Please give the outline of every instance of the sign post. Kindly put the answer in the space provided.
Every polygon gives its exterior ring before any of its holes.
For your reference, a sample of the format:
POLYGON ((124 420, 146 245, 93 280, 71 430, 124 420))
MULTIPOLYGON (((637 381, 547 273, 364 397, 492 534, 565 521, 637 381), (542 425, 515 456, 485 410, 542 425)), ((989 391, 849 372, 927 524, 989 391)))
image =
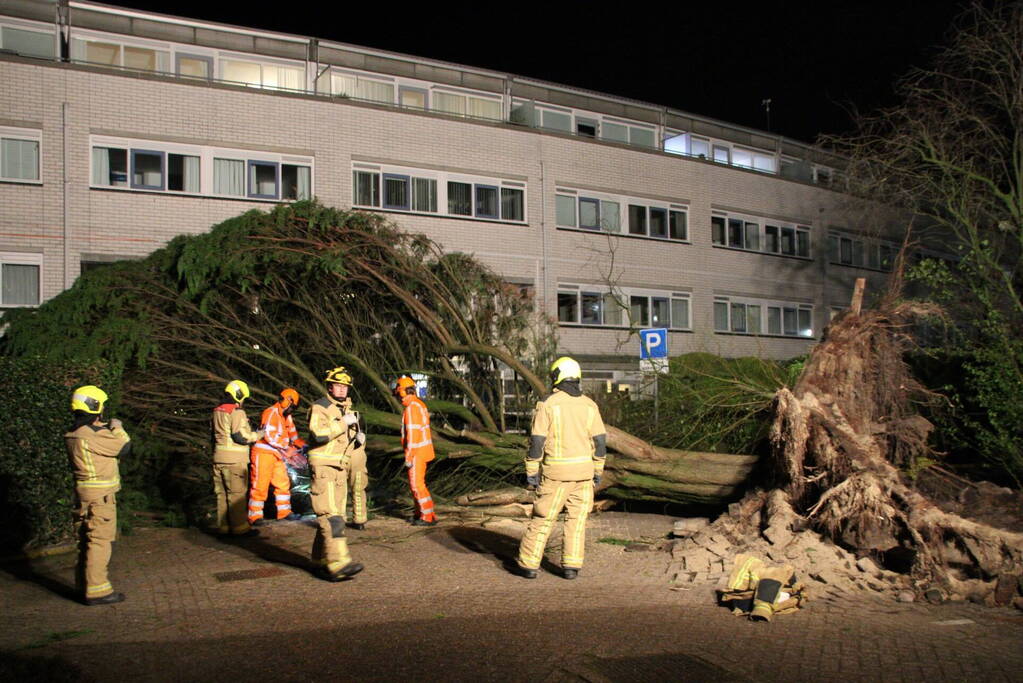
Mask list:
POLYGON ((655 427, 659 422, 659 375, 668 373, 668 332, 666 328, 651 328, 639 330, 640 343, 640 370, 645 374, 654 374, 655 390, 655 427))

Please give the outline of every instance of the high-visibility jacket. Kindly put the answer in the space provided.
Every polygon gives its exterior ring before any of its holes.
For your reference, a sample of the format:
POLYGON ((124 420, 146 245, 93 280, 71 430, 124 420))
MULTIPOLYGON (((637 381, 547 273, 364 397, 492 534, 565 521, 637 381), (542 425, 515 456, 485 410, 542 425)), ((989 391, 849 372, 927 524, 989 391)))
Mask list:
POLYGON ((282 405, 278 401, 263 411, 261 418, 261 428, 264 432, 264 436, 253 445, 253 452, 271 452, 282 460, 290 447, 300 448, 305 442, 299 438, 293 419, 290 415, 284 415, 282 405))
POLYGON ((428 409, 423 401, 414 395, 407 395, 401 398, 404 409, 402 420, 402 443, 405 453, 405 463, 410 463, 414 460, 420 460, 424 462, 432 461, 435 457, 428 409))
POLYGON ((542 461, 544 477, 560 481, 583 481, 603 472, 604 464, 603 446, 598 450, 596 439, 602 444, 606 436, 606 429, 597 406, 592 399, 584 395, 575 396, 555 388, 551 395, 537 403, 531 430, 531 436, 542 441, 542 452, 534 453, 532 449, 526 460, 526 474, 535 474, 539 469, 542 461))
POLYGON ((96 494, 115 493, 120 490, 118 459, 130 453, 130 438, 123 428, 111 429, 108 424, 95 423, 83 425, 65 435, 66 444, 74 475, 76 489, 87 489, 96 494))
POLYGON ((249 446, 259 440, 256 432, 252 431, 245 411, 236 402, 220 404, 213 411, 212 418, 213 462, 217 464, 241 464, 247 461, 249 454, 249 446))
POLYGON ((310 433, 308 458, 311 465, 331 465, 339 467, 346 467, 353 454, 364 450, 364 444, 358 441, 359 423, 355 422, 350 426, 344 422, 344 414, 353 413, 357 419, 359 414, 351 409, 352 402, 349 397, 337 402, 328 396, 315 401, 311 407, 309 421, 310 433))

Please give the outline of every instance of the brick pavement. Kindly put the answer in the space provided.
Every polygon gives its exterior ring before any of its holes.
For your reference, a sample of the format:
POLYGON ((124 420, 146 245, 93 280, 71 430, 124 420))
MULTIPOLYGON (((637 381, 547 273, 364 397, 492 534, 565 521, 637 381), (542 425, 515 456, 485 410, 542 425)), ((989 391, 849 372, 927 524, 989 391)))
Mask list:
MULTIPOLYGON (((1023 664, 1023 614, 965 604, 935 606, 853 598, 812 601, 807 609, 763 625, 744 621, 713 605, 710 588, 669 591, 668 553, 626 552, 622 546, 597 542, 602 537, 637 540, 664 537, 674 520, 654 515, 608 513, 590 518, 586 566, 579 580, 569 583, 550 571, 530 582, 502 571, 502 557, 513 555, 522 523, 510 519, 418 530, 393 519, 374 519, 366 532, 350 532, 353 555, 368 566, 354 581, 331 585, 313 578, 304 564, 315 529, 299 522, 266 526, 258 540, 224 542, 195 530, 142 529, 118 542, 111 571, 116 587, 130 596, 124 604, 90 609, 66 599, 75 563, 72 554, 44 558, 28 566, 4 566, 0 578, 7 628, 0 630, 0 666, 43 667, 49 656, 75 675, 69 679, 208 680, 215 677, 269 674, 288 661, 277 680, 307 680, 310 675, 376 680, 443 676, 450 680, 645 680, 673 678, 708 680, 1020 680, 1023 664), (222 582, 224 572, 251 572, 265 577, 222 582), (323 639, 332 644, 324 660, 323 639)), ((557 561, 556 538, 549 558, 557 561)))

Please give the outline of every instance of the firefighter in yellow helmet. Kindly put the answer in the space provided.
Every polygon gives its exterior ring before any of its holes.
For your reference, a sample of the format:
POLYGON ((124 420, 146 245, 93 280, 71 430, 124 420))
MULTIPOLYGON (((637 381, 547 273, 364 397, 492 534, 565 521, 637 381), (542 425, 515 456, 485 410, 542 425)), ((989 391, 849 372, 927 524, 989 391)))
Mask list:
POLYGON ((396 380, 393 390, 404 406, 402 421, 402 443, 405 453, 405 461, 415 510, 412 524, 418 526, 434 526, 437 522, 432 497, 425 483, 426 464, 435 459, 429 413, 425 404, 416 394, 416 383, 411 377, 403 376, 396 380))
POLYGON ((79 548, 76 576, 77 588, 82 591, 85 604, 92 606, 117 603, 125 600, 125 594, 114 591, 108 576, 108 566, 112 551, 112 543, 116 537, 116 492, 120 490, 118 460, 131 452, 130 439, 118 418, 103 422, 101 415, 108 395, 96 385, 81 386, 73 392, 70 405, 73 416, 73 429, 64 435, 75 481, 75 522, 79 548))
POLYGON ((517 563, 518 573, 527 578, 536 578, 549 536, 563 507, 568 511, 565 525, 562 564, 564 579, 575 579, 583 564, 586 520, 592 508, 595 485, 599 484, 603 472, 606 452, 606 430, 596 404, 580 392, 581 368, 573 358, 562 357, 553 362, 550 371, 554 391, 545 399, 537 403, 531 430, 530 447, 525 463, 527 483, 537 488, 537 498, 533 510, 533 515, 521 541, 517 563))
POLYGON ((264 431, 252 431, 242 404, 251 395, 248 385, 240 380, 234 380, 226 384, 224 401, 213 410, 211 424, 213 448, 213 472, 214 490, 217 503, 217 530, 223 535, 256 535, 247 518, 247 502, 250 446, 263 437, 264 431))
POLYGON ((352 577, 363 569, 362 565, 354 561, 349 552, 345 535, 345 511, 349 486, 353 494, 354 528, 364 529, 366 517, 365 491, 367 480, 365 447, 366 437, 359 424, 359 413, 351 409, 352 400, 348 395, 353 380, 344 367, 337 367, 326 372, 325 381, 329 395, 312 403, 309 420, 310 433, 308 457, 312 473, 311 500, 318 526, 312 550, 312 560, 319 565, 322 578, 334 582, 352 577))

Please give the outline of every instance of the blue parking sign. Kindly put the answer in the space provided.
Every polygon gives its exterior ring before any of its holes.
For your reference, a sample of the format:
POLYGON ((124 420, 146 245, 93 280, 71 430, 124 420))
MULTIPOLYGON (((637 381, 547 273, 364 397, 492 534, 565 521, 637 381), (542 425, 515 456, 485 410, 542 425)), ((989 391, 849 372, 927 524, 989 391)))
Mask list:
POLYGON ((665 358, 668 356, 668 337, 666 328, 641 329, 639 333, 641 344, 640 355, 640 359, 665 358))

